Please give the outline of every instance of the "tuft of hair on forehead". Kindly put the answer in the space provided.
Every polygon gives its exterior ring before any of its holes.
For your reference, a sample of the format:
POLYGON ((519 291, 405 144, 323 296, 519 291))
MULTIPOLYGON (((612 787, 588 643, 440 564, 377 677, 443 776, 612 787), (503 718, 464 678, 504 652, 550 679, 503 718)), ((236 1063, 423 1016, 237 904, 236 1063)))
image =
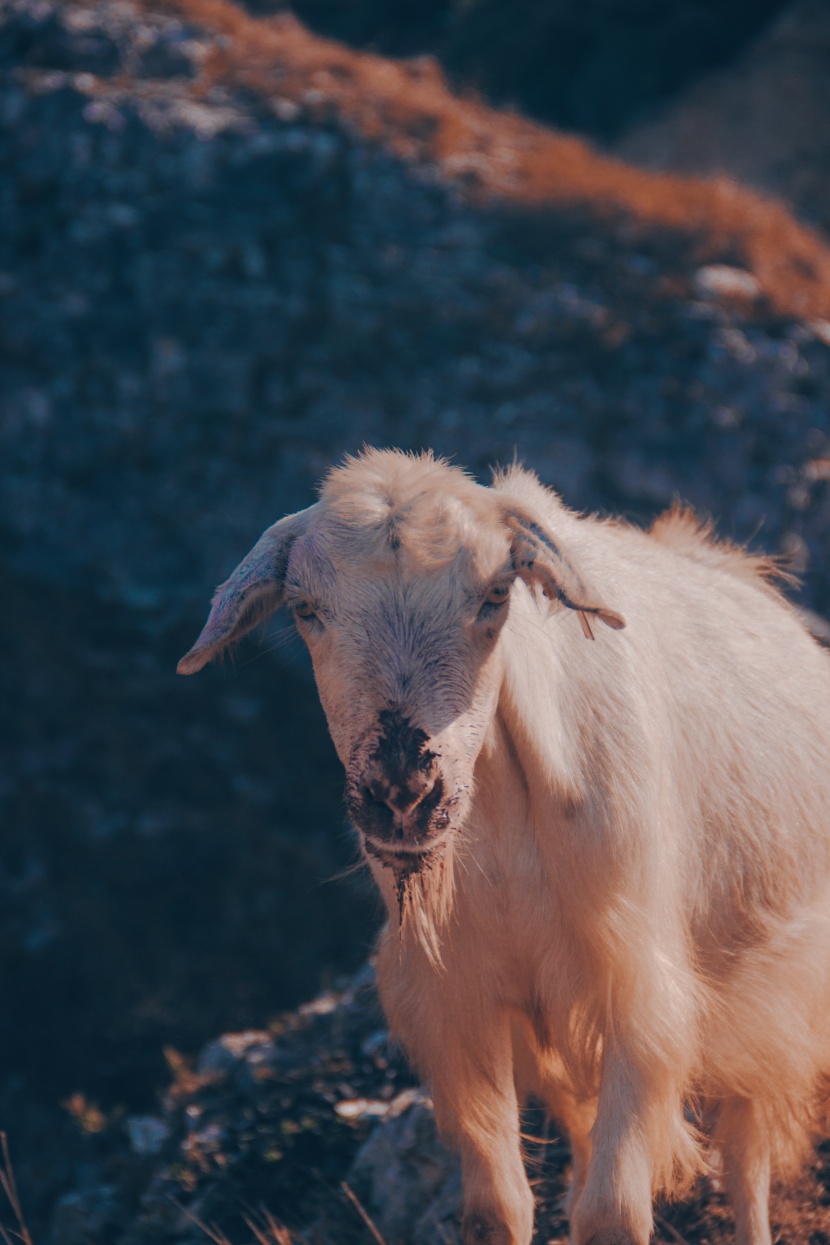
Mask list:
POLYGON ((464 470, 451 464, 445 458, 436 458, 431 450, 414 453, 393 449, 378 449, 366 447, 357 455, 347 455, 341 464, 330 469, 320 487, 321 498, 335 504, 357 498, 362 504, 374 499, 381 506, 387 508, 392 505, 405 506, 417 498, 425 489, 434 487, 437 480, 447 487, 458 487, 460 483, 470 485, 475 484, 464 470))
POLYGON ((359 530, 364 538, 369 537, 379 553, 404 550, 422 567, 441 567, 457 558, 460 547, 481 542, 482 530, 501 526, 490 494, 461 469, 429 452, 411 454, 396 450, 365 449, 359 456, 347 457, 342 465, 330 470, 323 483, 320 495, 327 515, 343 525, 344 535, 359 530))

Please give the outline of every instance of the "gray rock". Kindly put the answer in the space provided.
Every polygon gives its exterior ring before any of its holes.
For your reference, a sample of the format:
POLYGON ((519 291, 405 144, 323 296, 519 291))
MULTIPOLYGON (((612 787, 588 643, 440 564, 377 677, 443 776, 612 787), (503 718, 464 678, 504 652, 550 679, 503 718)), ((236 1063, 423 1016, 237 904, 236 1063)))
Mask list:
MULTIPOLYGON (((422 1095, 399 1115, 379 1124, 357 1157, 348 1180, 358 1190, 365 1190, 366 1205, 388 1244, 424 1239, 436 1221, 436 1214, 443 1213, 447 1205, 446 1191, 451 1181, 455 1194, 459 1189, 457 1160, 448 1153, 437 1137, 431 1105, 422 1095)), ((450 1217, 459 1207, 457 1200, 443 1216, 450 1217)))

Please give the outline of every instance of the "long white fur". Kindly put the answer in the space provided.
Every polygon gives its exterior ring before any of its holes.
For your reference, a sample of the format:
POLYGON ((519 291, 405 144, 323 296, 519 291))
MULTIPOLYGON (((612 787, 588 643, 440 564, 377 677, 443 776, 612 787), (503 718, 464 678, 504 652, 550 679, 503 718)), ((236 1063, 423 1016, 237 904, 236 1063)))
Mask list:
POLYGON ((733 1200, 738 1245, 769 1245, 769 1174, 792 1174, 820 1115, 823 1079, 830 1063, 830 662, 771 582, 773 564, 717 542, 687 512, 673 511, 650 531, 574 515, 530 474, 514 467, 486 490, 432 457, 372 451, 330 474, 310 525, 314 548, 299 541, 286 571, 286 597, 315 600, 326 626, 307 637, 332 734, 345 765, 354 765, 382 707, 394 700, 424 725, 459 796, 460 816, 435 867, 409 880, 402 928, 394 873, 368 858, 390 915, 379 949, 380 993, 391 1025, 432 1089, 439 1128, 463 1156, 466 1245, 529 1245, 534 1203, 521 1158, 518 1109, 528 1092, 540 1096, 570 1132, 574 1156, 570 1208, 574 1245, 645 1245, 652 1229, 652 1196, 685 1189, 716 1157, 733 1200), (549 603, 518 577, 512 586, 508 617, 490 649, 470 637, 471 592, 499 573, 509 555, 511 507, 535 519, 605 606, 626 620, 622 632, 595 624, 587 642, 574 611, 549 603))

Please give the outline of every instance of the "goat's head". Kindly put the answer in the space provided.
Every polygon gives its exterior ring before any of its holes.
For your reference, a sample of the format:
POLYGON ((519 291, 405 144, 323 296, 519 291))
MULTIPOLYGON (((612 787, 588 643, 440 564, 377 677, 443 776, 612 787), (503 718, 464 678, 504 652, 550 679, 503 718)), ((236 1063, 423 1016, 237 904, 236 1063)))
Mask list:
POLYGON ((519 578, 578 613, 587 637, 591 637, 591 615, 616 629, 623 620, 598 602, 552 535, 500 493, 475 484, 459 470, 428 458, 373 451, 330 473, 317 504, 270 527, 215 596, 210 616, 197 642, 179 664, 180 673, 194 673, 282 603, 291 610, 312 657, 316 679, 334 743, 347 774, 346 798, 349 812, 369 853, 402 874, 414 872, 465 819, 471 796, 473 769, 491 723, 500 684, 499 637, 508 615, 511 586, 519 578))

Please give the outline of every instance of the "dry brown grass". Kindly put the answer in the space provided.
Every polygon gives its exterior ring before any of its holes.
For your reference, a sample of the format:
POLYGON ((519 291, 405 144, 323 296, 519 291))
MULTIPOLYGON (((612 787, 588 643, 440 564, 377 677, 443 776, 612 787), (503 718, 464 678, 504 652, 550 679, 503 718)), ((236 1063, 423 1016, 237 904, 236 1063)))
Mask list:
POLYGON ((0 1132, 0 1188, 13 1214, 16 1227, 9 1227, 0 1222, 0 1239, 6 1245, 34 1245, 25 1221, 11 1161, 6 1132, 0 1132))
MULTIPOLYGON (((243 1221, 252 1235, 252 1245, 296 1245, 296 1239, 289 1229, 272 1215, 268 1208, 261 1208, 258 1213, 243 1216, 243 1221)), ((344 1180, 340 1185, 340 1190, 354 1209, 376 1245, 387 1245, 386 1241, 361 1201, 344 1180)), ((188 1208, 172 1199, 177 1208, 215 1245, 233 1245, 229 1237, 216 1225, 206 1223, 188 1208)), ((20 1237, 24 1245, 33 1245, 29 1239, 20 1237)), ((14 1243, 4 1238, 9 1245, 14 1243)))
POLYGON ((509 111, 495 110, 479 100, 454 94, 433 59, 397 63, 313 35, 290 15, 254 19, 230 0, 144 0, 149 5, 161 3, 197 25, 223 35, 224 46, 213 50, 205 65, 199 89, 221 82, 317 107, 329 107, 366 139, 381 142, 402 159, 434 162, 445 177, 463 185, 469 194, 536 208, 548 204, 626 218, 630 229, 674 229, 694 241, 697 260, 730 259, 754 272, 771 307, 779 313, 805 318, 830 316, 830 247, 817 232, 798 222, 786 206, 723 179, 712 180, 641 171, 597 153, 585 142, 546 128, 509 111))
MULTIPOLYGON (((251 1235, 254 1245, 295 1245, 295 1240, 288 1228, 277 1220, 267 1209, 263 1209, 259 1214, 243 1216, 244 1222, 251 1235)), ((233 1245, 229 1237, 216 1225, 206 1223, 189 1209, 172 1198, 175 1206, 215 1245, 233 1245)))

